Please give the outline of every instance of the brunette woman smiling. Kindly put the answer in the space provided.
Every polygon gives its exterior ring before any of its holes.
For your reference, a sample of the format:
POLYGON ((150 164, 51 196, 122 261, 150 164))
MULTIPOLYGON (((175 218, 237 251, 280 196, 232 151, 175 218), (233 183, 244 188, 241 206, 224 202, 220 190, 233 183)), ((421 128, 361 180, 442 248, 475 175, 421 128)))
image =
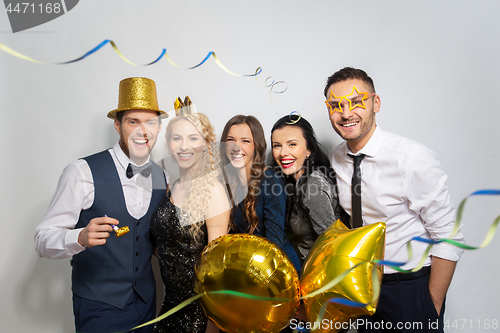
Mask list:
POLYGON ((339 206, 335 183, 335 174, 331 168, 327 156, 316 139, 313 128, 307 120, 297 115, 290 115, 279 119, 272 128, 271 138, 274 166, 280 168, 287 183, 286 234, 290 238, 301 263, 305 260, 313 243, 324 230, 342 215, 342 210, 339 206))
POLYGON ((232 232, 255 234, 266 238, 282 249, 288 256, 296 268, 300 269, 298 257, 285 233, 286 195, 284 191, 284 183, 282 178, 271 169, 265 167, 266 142, 262 126, 256 118, 252 116, 237 115, 229 120, 225 126, 221 138, 221 157, 223 164, 223 172, 229 195, 233 208, 231 218, 232 232))

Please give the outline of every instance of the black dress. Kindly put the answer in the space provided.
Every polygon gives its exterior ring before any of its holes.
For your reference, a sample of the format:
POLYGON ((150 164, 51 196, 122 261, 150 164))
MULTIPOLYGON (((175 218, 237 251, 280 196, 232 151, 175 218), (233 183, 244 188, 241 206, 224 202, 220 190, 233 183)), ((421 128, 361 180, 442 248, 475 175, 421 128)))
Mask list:
MULTIPOLYGON (((161 274, 165 289, 165 298, 159 315, 163 314, 196 294, 193 288, 194 267, 202 251, 208 242, 207 228, 205 222, 201 222, 202 242, 196 245, 187 227, 182 227, 177 216, 179 209, 170 200, 171 194, 170 190, 158 207, 151 220, 151 233, 156 243, 161 274)), ((207 324, 207 319, 199 303, 196 301, 155 324, 153 332, 158 333, 190 333, 205 332, 207 324)))

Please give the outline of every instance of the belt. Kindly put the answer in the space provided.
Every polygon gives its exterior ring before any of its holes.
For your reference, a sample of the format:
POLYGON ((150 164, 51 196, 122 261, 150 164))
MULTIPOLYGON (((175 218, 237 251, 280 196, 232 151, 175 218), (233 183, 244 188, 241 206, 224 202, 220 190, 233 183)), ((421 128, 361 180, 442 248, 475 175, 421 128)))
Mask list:
POLYGON ((404 281, 411 280, 425 276, 430 274, 431 268, 430 266, 427 266, 415 272, 409 273, 402 273, 384 274, 383 277, 383 283, 394 281, 404 281))

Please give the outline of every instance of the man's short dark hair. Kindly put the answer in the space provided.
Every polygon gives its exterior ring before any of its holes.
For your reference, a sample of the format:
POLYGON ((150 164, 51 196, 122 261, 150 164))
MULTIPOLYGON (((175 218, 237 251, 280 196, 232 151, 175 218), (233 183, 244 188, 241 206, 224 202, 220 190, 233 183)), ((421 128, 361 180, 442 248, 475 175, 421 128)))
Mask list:
MULTIPOLYGON (((115 114, 115 116, 116 118, 121 125, 122 121, 125 111, 120 111, 115 114)), ((157 111, 158 112, 156 112, 159 117, 161 115, 161 113, 157 111)))
POLYGON ((115 116, 119 123, 120 123, 121 125, 122 121, 124 115, 124 111, 119 111, 121 112, 117 112, 115 116))
POLYGON ((375 93, 375 89, 373 81, 367 74, 365 71, 351 67, 346 67, 336 72, 328 78, 325 86, 324 93, 325 97, 328 98, 328 91, 331 85, 336 84, 334 83, 350 80, 357 79, 362 81, 367 84, 372 91, 369 93, 375 93))

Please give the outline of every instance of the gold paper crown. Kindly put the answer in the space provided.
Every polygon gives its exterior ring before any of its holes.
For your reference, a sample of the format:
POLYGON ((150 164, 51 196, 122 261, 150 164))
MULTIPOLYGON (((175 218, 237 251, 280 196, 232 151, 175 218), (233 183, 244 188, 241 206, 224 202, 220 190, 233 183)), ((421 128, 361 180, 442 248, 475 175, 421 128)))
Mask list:
POLYGON ((119 86, 119 93, 118 108, 107 113, 108 118, 115 119, 116 117, 116 113, 121 111, 136 110, 158 111, 163 117, 168 117, 168 114, 164 111, 159 109, 155 82, 148 78, 136 77, 121 79, 119 86))
POLYGON ((190 96, 185 96, 184 103, 180 97, 174 100, 175 115, 178 116, 184 116, 193 115, 194 113, 194 109, 192 106, 192 102, 189 97, 190 96))

